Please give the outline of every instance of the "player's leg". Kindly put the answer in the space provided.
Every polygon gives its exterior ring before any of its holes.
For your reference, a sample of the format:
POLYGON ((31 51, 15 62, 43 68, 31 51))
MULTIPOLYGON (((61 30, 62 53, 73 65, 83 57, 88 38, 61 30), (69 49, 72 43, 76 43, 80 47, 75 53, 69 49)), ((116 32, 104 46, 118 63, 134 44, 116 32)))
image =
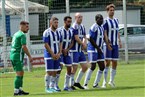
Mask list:
POLYGON ((100 87, 99 86, 99 83, 103 73, 105 66, 104 61, 98 61, 98 64, 99 68, 97 72, 96 76, 93 87, 96 88, 100 87))
POLYGON ((23 83, 23 77, 24 73, 23 68, 23 63, 19 60, 11 60, 13 67, 16 72, 16 76, 14 82, 14 95, 28 95, 29 93, 28 92, 24 92, 22 89, 23 83))
POLYGON ((73 52, 69 54, 71 54, 72 66, 72 67, 71 71, 72 69, 71 74, 70 78, 71 76, 70 81, 70 85, 73 90, 77 90, 76 89, 74 86, 74 76, 77 70, 78 66, 79 62, 78 64, 79 60, 79 56, 78 52, 73 52))
POLYGON ((112 67, 110 71, 110 79, 109 84, 111 87, 115 87, 114 79, 116 74, 117 62, 117 61, 119 57, 119 55, 118 46, 113 46, 112 59, 112 67))
POLYGON ((102 76, 103 72, 105 68, 105 65, 104 60, 105 62, 104 58, 104 54, 103 53, 99 54, 101 53, 98 53, 98 61, 97 59, 98 63, 97 61, 98 65, 99 69, 98 69, 94 83, 93 87, 95 88, 99 88, 99 83, 102 76))
POLYGON ((61 70, 57 71, 56 78, 55 88, 57 91, 61 91, 61 90, 58 85, 59 80, 60 76, 63 66, 64 62, 63 61, 63 55, 61 55, 60 60, 60 66, 61 70))
POLYGON ((86 72, 88 68, 86 58, 83 52, 80 52, 79 57, 79 62, 81 66, 81 69, 80 69, 76 78, 76 80, 74 86, 75 86, 81 89, 83 89, 85 88, 81 86, 80 81, 82 78, 85 72, 86 72))
POLYGON ((88 59, 91 66, 87 71, 84 82, 84 88, 87 89, 88 89, 88 86, 87 86, 92 74, 96 67, 97 59, 98 54, 96 53, 88 52, 88 59))
POLYGON ((69 86, 70 79, 71 77, 70 78, 72 69, 72 64, 71 57, 69 56, 65 56, 64 58, 64 62, 67 70, 66 71, 64 85, 64 91, 71 91, 72 90, 69 86))
POLYGON ((105 62, 104 76, 103 85, 102 83, 102 88, 106 88, 107 80, 108 73, 111 60, 112 60, 112 51, 109 50, 106 46, 105 44, 104 48, 105 62))
POLYGON ((50 81, 50 87, 53 91, 54 89, 54 92, 60 92, 55 89, 56 77, 57 71, 61 70, 60 65, 60 59, 57 60, 53 60, 53 64, 52 77, 50 81))
POLYGON ((53 91, 50 87, 50 82, 52 78, 53 70, 52 72, 53 68, 53 60, 51 59, 44 59, 45 61, 45 67, 46 73, 44 77, 45 85, 45 91, 48 93, 53 93, 53 91))

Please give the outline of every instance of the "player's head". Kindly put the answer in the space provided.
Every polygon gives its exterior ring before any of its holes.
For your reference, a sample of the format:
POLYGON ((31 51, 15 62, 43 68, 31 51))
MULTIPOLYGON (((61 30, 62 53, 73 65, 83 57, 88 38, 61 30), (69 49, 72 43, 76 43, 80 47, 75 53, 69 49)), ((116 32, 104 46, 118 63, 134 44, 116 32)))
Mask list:
POLYGON ((70 28, 72 22, 72 18, 69 16, 65 16, 64 19, 64 25, 68 28, 70 28))
POLYGON ((83 23, 82 22, 83 17, 80 13, 76 13, 75 16, 75 21, 79 24, 83 23))
POLYGON ((58 28, 58 18, 54 17, 52 17, 50 21, 51 27, 51 28, 55 30, 56 29, 58 28))
POLYGON ((20 30, 24 32, 25 33, 27 33, 29 29, 29 23, 26 21, 21 21, 20 24, 20 30))
POLYGON ((100 27, 103 23, 103 16, 101 14, 97 14, 95 17, 96 22, 100 27))
POLYGON ((106 8, 108 15, 113 17, 114 16, 115 6, 114 4, 109 4, 106 8))

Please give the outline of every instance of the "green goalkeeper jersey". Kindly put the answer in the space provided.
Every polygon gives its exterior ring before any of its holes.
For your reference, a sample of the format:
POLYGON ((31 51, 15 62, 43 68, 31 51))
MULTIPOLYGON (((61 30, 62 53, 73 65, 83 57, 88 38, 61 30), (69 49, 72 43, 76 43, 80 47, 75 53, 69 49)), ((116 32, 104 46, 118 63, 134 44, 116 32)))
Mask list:
POLYGON ((11 45, 10 58, 12 60, 18 60, 23 61, 24 57, 24 52, 22 48, 22 45, 26 45, 26 35, 21 31, 16 32, 13 36, 11 45))

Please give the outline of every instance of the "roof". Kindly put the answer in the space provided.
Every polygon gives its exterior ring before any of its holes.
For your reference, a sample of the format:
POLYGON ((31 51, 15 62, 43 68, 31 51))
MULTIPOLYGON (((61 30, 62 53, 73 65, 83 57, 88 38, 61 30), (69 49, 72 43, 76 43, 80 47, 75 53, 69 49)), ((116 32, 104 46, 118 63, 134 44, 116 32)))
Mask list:
MULTIPOLYGON (((23 14, 24 10, 24 0, 5 0, 5 3, 6 15, 13 15, 11 14, 17 15, 15 14, 20 14, 21 11, 23 14)), ((48 10, 48 6, 47 6, 40 4, 29 1, 28 2, 28 7, 29 13, 42 13, 47 12, 48 14, 49 8, 48 10)), ((1 14, 1 7, 2 9, 1 3, 3 2, 0 2, 0 16, 1 14)))

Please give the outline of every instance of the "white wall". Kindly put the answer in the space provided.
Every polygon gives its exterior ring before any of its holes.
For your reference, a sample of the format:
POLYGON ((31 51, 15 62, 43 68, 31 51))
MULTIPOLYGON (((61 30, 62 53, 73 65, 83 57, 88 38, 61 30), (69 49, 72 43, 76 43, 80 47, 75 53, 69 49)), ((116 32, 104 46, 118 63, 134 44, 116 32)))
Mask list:
MULTIPOLYGON (((33 15, 29 15, 29 19, 30 31, 30 35, 39 35, 39 15, 35 15, 37 14, 33 15)), ((10 16, 10 22, 11 36, 16 32, 19 30, 19 24, 21 20, 21 16, 19 15, 13 15, 15 16, 10 16)), ((0 27, 1 25, 1 16, 0 18, 0 27)))
MULTIPOLYGON (((81 12, 81 13, 83 16, 83 24, 84 24, 86 28, 86 32, 88 33, 90 27, 94 22, 95 24, 95 15, 98 14, 102 14, 104 18, 107 17, 107 12, 105 11, 95 11, 97 12, 93 11, 91 12, 81 12)), ((127 23, 130 24, 140 24, 140 10, 128 10, 127 13, 127 23)), ((119 19, 119 23, 122 24, 123 22, 123 11, 121 10, 116 10, 115 13, 115 17, 119 19)), ((63 19, 65 15, 66 17, 66 13, 61 13, 57 14, 53 14, 53 16, 56 16, 59 20, 59 27, 62 26, 63 26, 63 19)), ((74 18, 75 13, 70 13, 70 15, 73 19, 72 19, 74 23, 74 18)))

